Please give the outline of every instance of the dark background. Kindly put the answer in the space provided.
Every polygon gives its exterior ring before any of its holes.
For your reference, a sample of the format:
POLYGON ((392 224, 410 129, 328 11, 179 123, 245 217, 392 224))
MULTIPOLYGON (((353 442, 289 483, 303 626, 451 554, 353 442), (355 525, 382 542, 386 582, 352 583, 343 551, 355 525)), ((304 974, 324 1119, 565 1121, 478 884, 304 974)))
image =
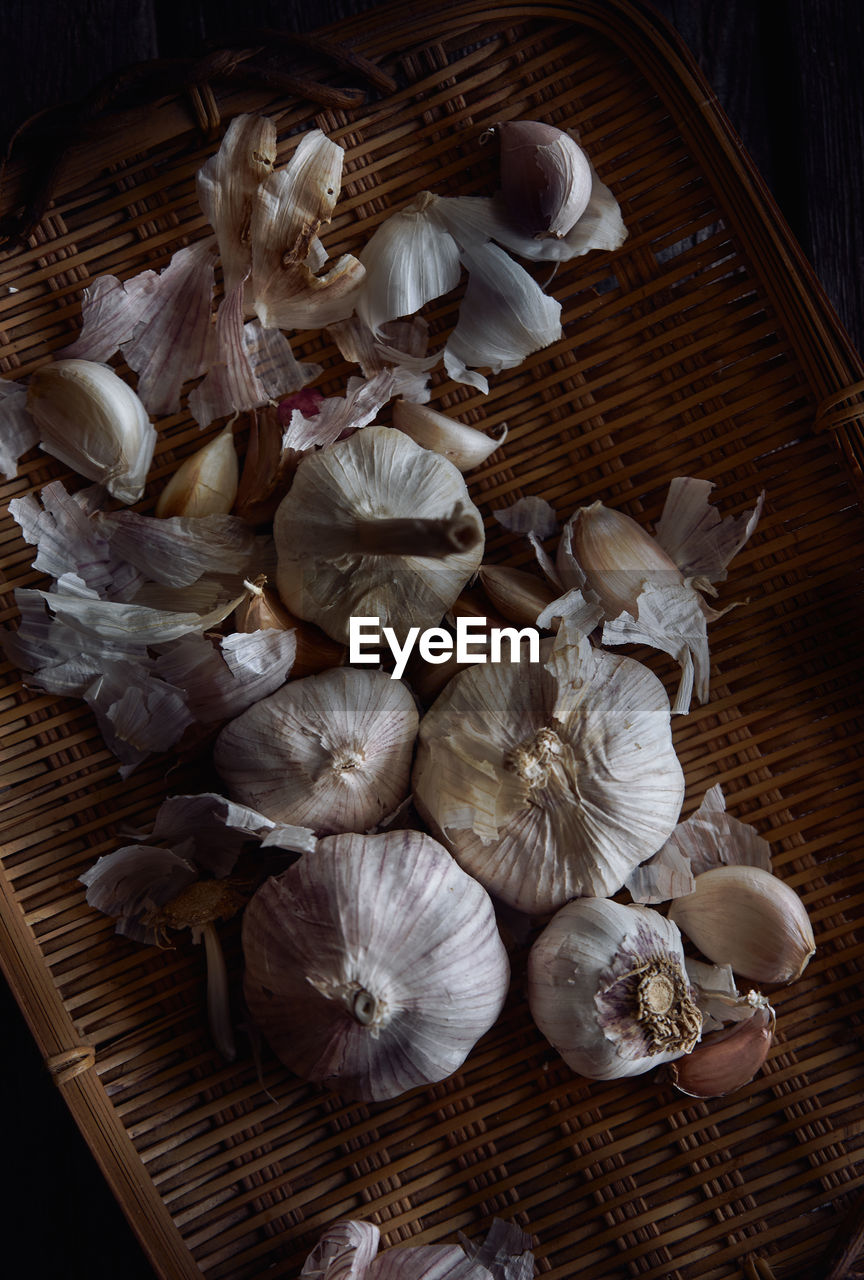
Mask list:
MULTIPOLYGON (((656 0, 652 8, 672 24, 695 57, 772 192, 859 351, 864 345, 864 4, 861 0, 656 0)), ((8 1275, 23 1273, 34 1280, 153 1280, 153 1273, 114 1202, 44 1066, 11 995, 0 980, 0 1132, 2 1136, 2 1268, 8 1275)), ((197 56, 210 44, 239 45, 254 27, 308 30, 377 6, 376 0, 111 0, 0 0, 0 140, 34 112, 87 93, 108 75, 133 62, 156 57, 197 56)))

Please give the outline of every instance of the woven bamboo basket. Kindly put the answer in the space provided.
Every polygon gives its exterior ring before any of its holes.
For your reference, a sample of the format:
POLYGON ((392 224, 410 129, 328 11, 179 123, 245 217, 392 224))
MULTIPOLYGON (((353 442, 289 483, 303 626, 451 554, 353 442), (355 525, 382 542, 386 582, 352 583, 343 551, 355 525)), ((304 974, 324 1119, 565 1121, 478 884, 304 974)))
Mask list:
MULTIPOLYGON (((489 396, 440 380, 431 403, 478 425, 510 424, 507 446, 472 476, 472 495, 487 519, 490 558, 527 565, 525 545, 494 523, 491 511, 527 493, 545 496, 565 519, 576 506, 599 497, 650 525, 659 515, 669 478, 687 473, 711 479, 722 514, 745 511, 765 488, 766 514, 733 565, 720 602, 747 601, 711 626, 711 699, 674 723, 691 813, 711 784, 721 783, 731 811, 771 841, 776 872, 804 898, 819 948, 801 980, 775 994, 779 1034, 766 1067, 747 1088, 712 1102, 684 1098, 650 1076, 599 1085, 572 1075, 532 1025, 524 1002, 525 946, 514 945, 512 990, 503 1016, 452 1079, 386 1104, 356 1105, 299 1082, 265 1052, 260 1063, 248 1044, 228 1067, 210 1044, 203 1015, 204 970, 200 948, 158 951, 115 937, 112 922, 87 907, 78 875, 119 843, 118 829, 148 823, 164 795, 205 789, 212 780, 200 762, 153 759, 122 781, 86 707, 21 687, 19 672, 4 663, 0 953, 6 974, 79 1125, 161 1277, 170 1280, 294 1277, 323 1227, 346 1215, 373 1219, 390 1245, 478 1236, 494 1216, 512 1219, 534 1234, 538 1272, 552 1280, 755 1276, 753 1256, 768 1260, 776 1277, 817 1276, 862 1183, 862 931, 860 572, 864 534, 859 503, 863 369, 771 200, 697 71, 640 7, 617 0, 493 5, 466 0, 425 9, 396 6, 345 23, 331 36, 392 74, 398 87, 313 105, 278 88, 216 84, 196 93, 226 119, 245 109, 276 117, 283 160, 299 131, 317 124, 346 149, 344 191, 325 242, 332 255, 358 249, 385 215, 420 190, 487 195, 495 188, 495 159, 477 138, 497 118, 540 118, 575 129, 620 203, 630 235, 622 250, 565 263, 549 288, 564 306, 564 338, 511 372, 492 378, 489 396)), ((166 96, 97 123, 68 155, 53 202, 26 243, 0 257, 0 372, 22 378, 78 332, 81 287, 99 272, 129 277, 205 233, 193 174, 211 152, 182 96, 166 96)), ((15 625, 14 588, 42 584, 15 523, 2 516, 3 623, 15 625)), ((153 479, 158 482, 202 441, 190 416, 161 421, 153 479)), ((324 392, 338 394, 350 369, 319 333, 292 337, 296 356, 325 364, 324 392)), ((34 451, 4 490, 5 503, 65 474, 58 463, 34 451)), ((239 930, 228 925, 224 937, 239 999, 239 930)), ((433 308, 432 330, 443 332, 455 319, 452 297, 433 308)), ((678 675, 665 660, 648 659, 671 689, 678 675)), ((332 72, 336 88, 359 83, 351 69, 332 72)), ((13 172, 4 198, 7 210, 19 192, 13 172)))

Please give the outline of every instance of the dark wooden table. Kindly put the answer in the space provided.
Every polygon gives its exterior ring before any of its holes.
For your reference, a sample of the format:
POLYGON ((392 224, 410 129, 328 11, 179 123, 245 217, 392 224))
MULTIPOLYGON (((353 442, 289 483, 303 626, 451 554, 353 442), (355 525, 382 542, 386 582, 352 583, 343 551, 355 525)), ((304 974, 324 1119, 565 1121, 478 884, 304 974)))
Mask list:
MULTIPOLYGON (((859 0, 655 0, 654 9, 674 26, 698 62, 768 184, 855 344, 864 349, 864 179, 864 4, 859 0)), ((151 1270, 49 1078, 13 999, 0 981, 0 1024, 3 1033, 2 1084, 4 1262, 17 1274, 24 1268, 31 1280, 153 1280, 151 1270)), ((252 29, 267 26, 308 30, 375 6, 376 0, 140 0, 4 0, 0 6, 0 136, 5 138, 24 118, 44 108, 85 94, 106 76, 128 64, 149 58, 195 56, 210 44, 237 44, 252 29)))

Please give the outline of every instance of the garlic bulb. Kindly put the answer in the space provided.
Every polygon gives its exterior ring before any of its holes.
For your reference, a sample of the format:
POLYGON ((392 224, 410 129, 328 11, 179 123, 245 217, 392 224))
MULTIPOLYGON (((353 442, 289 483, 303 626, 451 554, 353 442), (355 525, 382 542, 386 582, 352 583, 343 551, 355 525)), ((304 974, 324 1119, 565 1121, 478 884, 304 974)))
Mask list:
POLYGON ((84 477, 101 483, 120 501, 131 505, 142 496, 156 441, 156 433, 141 401, 133 390, 108 366, 80 359, 54 361, 37 369, 29 382, 27 406, 41 433, 40 447, 84 477))
POLYGON ((372 836, 345 834, 321 839, 315 851, 263 885, 247 907, 243 922, 244 990, 249 1011, 282 1062, 301 1077, 364 1099, 389 1099, 417 1086, 442 1080, 458 1069, 477 1040, 491 1027, 501 1010, 509 981, 509 965, 489 897, 431 837, 411 830, 372 836))
POLYGON ((423 404, 397 399, 393 406, 393 425, 420 445, 443 455, 464 473, 478 466, 503 444, 507 433, 506 423, 499 427, 497 436, 493 437, 434 410, 423 404))
POLYGON ((815 950, 813 933, 805 907, 796 893, 775 875, 756 866, 721 866, 696 875, 692 892, 673 901, 668 915, 708 959, 719 965, 729 964, 736 974, 759 983, 788 983, 800 976, 815 950))
POLYGON ((536 1025, 574 1071, 589 1078, 606 1080, 636 1075, 690 1052, 700 1037, 702 1021, 686 972, 678 927, 652 909, 605 899, 583 898, 566 903, 532 946, 528 963, 528 1001, 536 1025))
POLYGON ((419 717, 408 688, 379 671, 338 668, 289 683, 251 707, 221 730, 214 747, 214 764, 233 798, 278 822, 309 827, 320 833, 368 830, 399 805, 408 793, 411 758, 419 717))
POLYGON ((502 195, 510 216, 532 236, 563 239, 586 209, 592 192, 592 171, 587 156, 570 135, 551 125, 533 121, 504 121, 496 126, 500 141, 502 195))
POLYGON ((593 648, 587 639, 564 622, 555 640, 540 645, 541 661, 479 665, 456 676, 421 721, 414 785, 417 809, 469 873, 509 904, 526 912, 549 913, 574 896, 611 894, 620 888, 632 868, 658 850, 675 826, 684 794, 683 774, 672 744, 668 698, 660 681, 641 663, 593 648))
POLYGON ((154 513, 159 518, 175 516, 195 517, 230 513, 237 494, 239 467, 232 427, 228 425, 206 445, 184 460, 160 494, 154 513))
POLYGON ((335 640, 348 642, 350 617, 374 617, 403 639, 410 628, 436 626, 481 562, 483 550, 483 525, 459 471, 446 459, 415 444, 402 433, 387 427, 367 427, 345 440, 306 456, 298 467, 294 483, 277 510, 273 528, 278 559, 277 588, 289 611, 318 625, 335 640))

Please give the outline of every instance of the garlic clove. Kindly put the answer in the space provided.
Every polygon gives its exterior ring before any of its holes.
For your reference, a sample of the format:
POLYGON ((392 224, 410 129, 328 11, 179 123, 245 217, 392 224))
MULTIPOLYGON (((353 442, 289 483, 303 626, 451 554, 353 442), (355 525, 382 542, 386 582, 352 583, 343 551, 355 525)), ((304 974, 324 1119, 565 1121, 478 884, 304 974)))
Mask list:
POLYGON ((805 907, 794 890, 773 874, 756 866, 721 866, 696 875, 692 892, 673 901, 669 909, 669 916, 709 960, 718 965, 728 964, 736 974, 759 983, 788 983, 800 976, 815 950, 813 933, 805 907))
POLYGON ((266 576, 260 576, 253 582, 245 581, 247 596, 235 611, 234 620, 235 631, 250 632, 269 629, 294 630, 296 638, 296 654, 291 670, 291 679, 297 679, 341 665, 345 657, 345 647, 332 640, 317 627, 293 616, 282 604, 275 590, 268 586, 266 576))
POLYGON ((33 374, 28 387, 27 406, 41 434, 40 447, 83 476, 103 484, 114 497, 127 504, 135 503, 143 493, 157 437, 146 410, 138 396, 112 369, 98 363, 77 359, 66 359, 42 366, 33 374))
POLYGON ((681 936, 674 923, 649 908, 621 904, 606 898, 575 898, 560 909, 533 945, 528 959, 528 998, 530 1011, 539 1029, 573 1070, 589 1078, 606 1080, 636 1075, 690 1052, 700 1037, 702 1021, 686 972, 681 936))
POLYGON ((538 617, 556 598, 556 593, 539 578, 532 574, 509 566, 495 565, 484 565, 479 572, 479 579, 486 596, 504 618, 524 626, 537 624, 538 617))
POLYGON ((464 473, 480 465, 503 444, 507 434, 507 424, 499 424, 494 437, 431 409, 427 405, 397 399, 393 406, 393 425, 421 446, 441 454, 452 462, 464 473))
POLYGON ((592 171, 587 156, 570 135, 555 127, 542 122, 528 121, 505 121, 495 125, 500 141, 500 160, 502 193, 507 209, 515 223, 532 236, 561 239, 567 235, 587 207, 592 192, 592 171))
POLYGON ((587 584, 598 596, 609 619, 615 618, 625 610, 634 615, 638 610, 637 601, 646 580, 656 585, 676 585, 684 581, 677 565, 655 540, 631 517, 598 501, 576 511, 564 528, 556 559, 556 566, 564 584, 581 588, 587 584))
POLYGON ((211 441, 184 461, 167 483, 156 504, 155 515, 160 518, 176 516, 195 517, 229 514, 237 496, 239 464, 230 423, 211 441))
POLYGON ((686 1056, 669 1065, 667 1069, 669 1081, 681 1092, 693 1097, 706 1098, 726 1096, 749 1083, 765 1063, 773 1042, 775 1015, 769 1005, 755 1006, 750 1017, 709 1035, 686 1056))
POLYGON ((417 706, 405 685, 382 671, 340 667, 290 682, 250 708, 223 728, 214 747, 214 763, 232 798, 279 823, 309 827, 320 834, 368 830, 396 808, 408 793, 411 763, 418 722, 417 706))
POLYGON ((362 1099, 387 1100, 417 1086, 442 1080, 458 1068, 501 1012, 509 981, 509 961, 497 930, 494 908, 486 892, 430 836, 411 830, 369 836, 345 833, 320 840, 315 851, 260 887, 246 909, 243 922, 244 990, 249 1011, 282 1062, 301 1077, 362 1099))
POLYGON ((255 413, 252 419, 247 448, 239 481, 234 511, 237 515, 253 525, 270 524, 276 511, 289 486, 301 457, 295 450, 283 447, 283 428, 276 408, 268 406, 255 413))

